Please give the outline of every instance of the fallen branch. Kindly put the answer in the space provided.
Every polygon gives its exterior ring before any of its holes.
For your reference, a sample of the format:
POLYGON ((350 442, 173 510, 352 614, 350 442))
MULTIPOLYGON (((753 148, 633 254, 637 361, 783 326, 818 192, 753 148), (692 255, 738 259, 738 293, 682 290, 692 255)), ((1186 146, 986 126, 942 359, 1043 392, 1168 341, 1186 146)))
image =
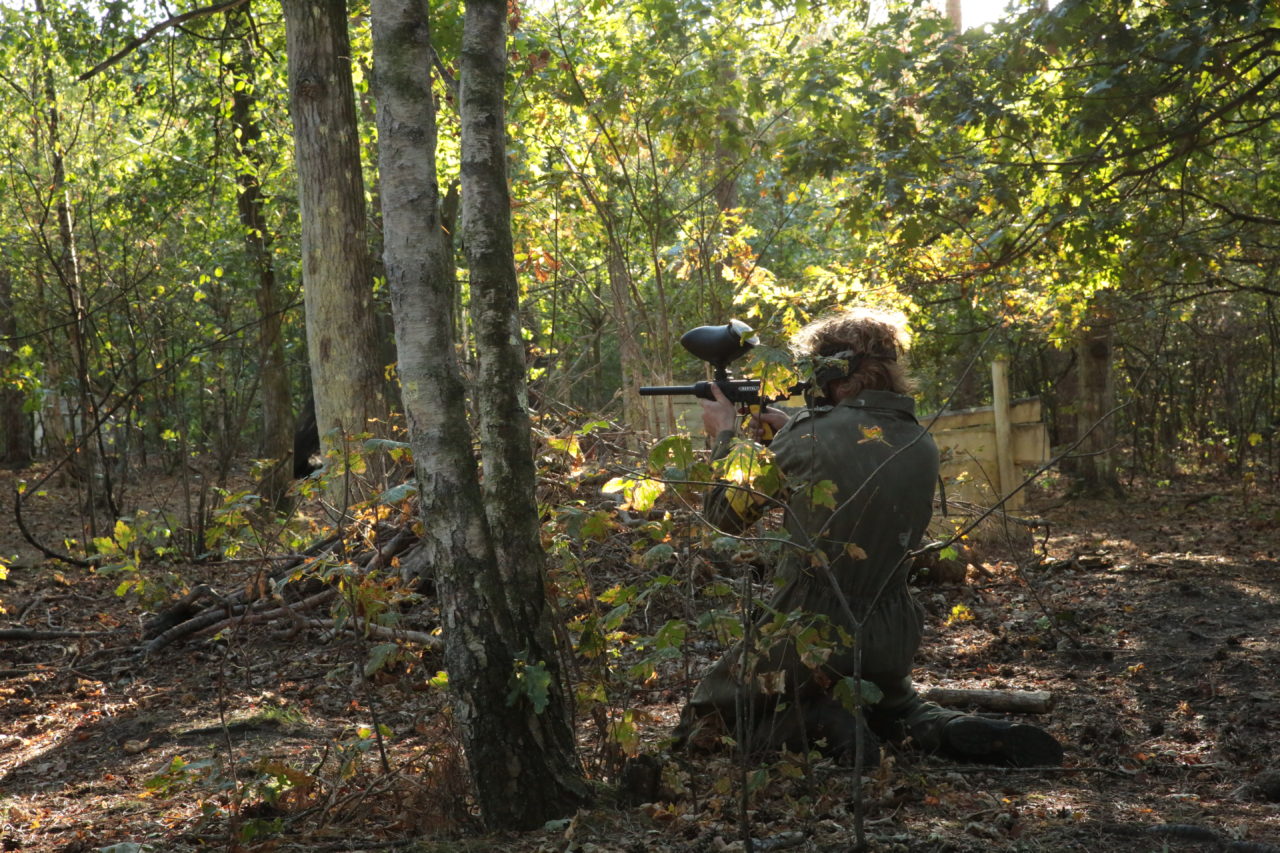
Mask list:
MULTIPOLYGON (((199 598, 195 591, 152 622, 147 634, 157 634, 141 650, 142 657, 147 657, 179 639, 212 634, 235 625, 268 623, 283 617, 295 625, 307 624, 298 616, 300 612, 326 602, 335 594, 335 590, 319 577, 308 577, 305 583, 289 586, 300 599, 287 603, 278 595, 274 596, 276 607, 254 611, 255 604, 266 601, 266 593, 301 567, 312 565, 332 554, 334 546, 341 542, 336 533, 308 547, 305 552, 265 577, 259 576, 257 580, 224 597, 216 597, 214 605, 197 612, 192 603, 199 598)), ((418 540, 408 527, 397 529, 386 543, 367 550, 350 560, 349 568, 367 572, 382 568, 418 540)), ((411 641, 430 646, 436 645, 430 635, 421 635, 429 640, 415 639, 411 641)))
POLYGON ((419 631, 390 627, 364 622, 348 621, 341 626, 332 620, 311 619, 306 621, 309 626, 335 631, 346 630, 354 633, 362 632, 371 637, 389 640, 401 640, 434 649, 443 648, 443 637, 419 631))
POLYGON ((22 495, 15 485, 14 492, 14 513, 15 521, 24 540, 39 551, 46 557, 80 567, 91 567, 95 565, 90 561, 71 556, 54 550, 35 539, 34 535, 28 530, 22 515, 22 495))
POLYGON ((1046 691, 1027 691, 984 689, 932 688, 923 695, 924 699, 946 707, 973 707, 996 712, 1040 714, 1051 711, 1055 700, 1052 694, 1046 691))
POLYGON ((207 610, 197 614, 164 631, 149 642, 142 649, 140 654, 144 657, 149 657, 164 647, 179 639, 186 637, 216 623, 227 616, 228 612, 232 615, 243 611, 247 605, 227 607, 227 612, 216 610, 207 610))
MULTIPOLYGON (((241 611, 256 599, 257 586, 242 588, 224 597, 202 585, 155 617, 145 628, 144 637, 152 638, 142 650, 144 656, 150 655, 167 645, 241 611), (197 609, 195 603, 202 598, 213 598, 215 604, 205 609, 197 609)), ((327 553, 339 540, 335 534, 311 544, 303 553, 292 558, 272 574, 273 581, 282 578, 306 561, 313 562, 327 553)))
POLYGON ((0 629, 0 641, 45 640, 67 638, 82 638, 112 635, 118 632, 110 631, 44 630, 40 629, 0 629))
POLYGON ((328 588, 314 595, 290 604, 283 604, 270 610, 250 611, 246 609, 223 620, 206 625, 190 633, 194 637, 211 635, 228 628, 251 624, 259 624, 272 621, 283 616, 293 618, 298 612, 326 603, 338 594, 336 589, 328 588))

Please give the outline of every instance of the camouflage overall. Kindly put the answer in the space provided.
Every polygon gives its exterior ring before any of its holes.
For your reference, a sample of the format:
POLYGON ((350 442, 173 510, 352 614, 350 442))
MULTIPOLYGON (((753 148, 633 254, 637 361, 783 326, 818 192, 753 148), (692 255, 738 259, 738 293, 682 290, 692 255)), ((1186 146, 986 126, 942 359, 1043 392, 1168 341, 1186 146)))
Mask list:
MULTIPOLYGON (((818 735, 851 744, 853 719, 831 696, 832 685, 854 672, 856 651, 848 613, 861 622, 861 676, 883 691, 883 699, 867 714, 875 729, 904 728, 923 749, 937 749, 943 725, 962 714, 922 701, 911 684, 912 660, 922 637, 922 612, 908 591, 909 551, 918 545, 930 520, 939 456, 933 440, 916 421, 910 397, 872 389, 832 406, 811 407, 794 415, 775 437, 770 448, 784 477, 785 526, 792 544, 777 567, 778 590, 758 624, 759 634, 745 663, 749 678, 744 678, 743 643, 736 645, 704 676, 684 712, 683 733, 718 715, 731 733, 741 711, 754 748, 805 747, 818 735), (808 627, 826 631, 823 641, 814 647, 808 627)), ((742 532, 768 510, 730 485, 720 485, 708 495, 703 506, 710 522, 727 531, 742 532)), ((726 455, 733 432, 718 435, 714 455, 726 455)))

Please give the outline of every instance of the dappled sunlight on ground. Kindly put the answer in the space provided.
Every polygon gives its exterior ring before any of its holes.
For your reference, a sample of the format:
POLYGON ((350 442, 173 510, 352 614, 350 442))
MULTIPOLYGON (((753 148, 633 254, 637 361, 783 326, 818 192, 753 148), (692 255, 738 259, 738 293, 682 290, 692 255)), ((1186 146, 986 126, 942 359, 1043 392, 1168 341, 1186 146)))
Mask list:
MULTIPOLYGON (((150 661, 134 657, 142 613, 135 600, 113 596, 117 580, 35 559, 12 572, 0 598, 29 627, 53 625, 86 632, 117 624, 117 632, 0 645, 0 838, 9 850, 83 853, 117 841, 148 842, 168 852, 228 847, 231 829, 257 832, 278 851, 347 850, 431 837, 465 851, 691 851, 740 849, 744 817, 760 849, 849 850, 860 795, 867 835, 882 850, 1035 853, 1218 849, 1230 839, 1280 845, 1280 792, 1271 794, 1267 774, 1280 764, 1280 544, 1274 527, 1255 524, 1280 505, 1199 499, 1223 491, 1210 484, 1117 503, 1046 502, 1047 544, 973 539, 963 583, 921 580, 917 595, 927 614, 925 643, 917 659, 917 686, 1049 692, 1052 710, 1027 718, 1059 737, 1067 749, 1064 767, 1014 770, 967 765, 887 744, 884 762, 857 785, 850 770, 816 757, 772 756, 744 769, 731 752, 668 756, 663 751, 699 673, 722 653, 725 623, 698 624, 719 609, 732 621, 743 573, 754 573, 758 596, 771 589, 757 554, 731 558, 711 548, 693 517, 677 517, 666 563, 649 565, 644 531, 617 524, 576 551, 577 567, 561 576, 566 620, 611 612, 619 589, 643 594, 598 657, 573 660, 574 683, 607 701, 579 698, 579 750, 589 777, 605 786, 616 784, 628 753, 661 755, 662 780, 648 803, 620 806, 606 798, 567 823, 520 836, 485 837, 476 820, 445 693, 430 681, 442 664, 438 653, 419 648, 366 679, 367 647, 313 628, 260 625, 168 647, 150 661), (650 653, 632 640, 652 636, 673 619, 691 626, 673 656, 659 657, 649 677, 634 675, 650 653)), ((234 564, 179 567, 190 579, 234 588, 249 572, 234 564)), ((430 599, 406 624, 430 631, 434 612, 430 599)))

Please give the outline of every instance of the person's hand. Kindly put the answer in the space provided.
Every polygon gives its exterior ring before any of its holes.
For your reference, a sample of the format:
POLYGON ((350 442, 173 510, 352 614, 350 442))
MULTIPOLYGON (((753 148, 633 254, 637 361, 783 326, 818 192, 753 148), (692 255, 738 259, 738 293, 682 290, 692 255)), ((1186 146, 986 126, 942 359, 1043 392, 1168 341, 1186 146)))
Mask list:
POLYGON ((771 438, 788 420, 788 415, 779 409, 771 407, 767 407, 761 411, 752 413, 747 429, 748 434, 756 441, 763 441, 766 437, 771 438))
POLYGON ((711 384, 711 390, 715 400, 700 399, 704 429, 713 439, 721 432, 728 430, 735 430, 738 422, 738 415, 734 406, 727 398, 717 385, 711 384))

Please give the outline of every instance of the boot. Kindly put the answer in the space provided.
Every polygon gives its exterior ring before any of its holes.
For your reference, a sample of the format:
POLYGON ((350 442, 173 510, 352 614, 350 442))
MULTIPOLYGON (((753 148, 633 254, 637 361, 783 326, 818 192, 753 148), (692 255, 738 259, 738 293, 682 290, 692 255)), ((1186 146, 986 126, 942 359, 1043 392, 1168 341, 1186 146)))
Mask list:
POLYGON ((956 758, 1021 767, 1044 766, 1060 766, 1063 759, 1063 748, 1054 737, 1036 726, 974 716, 963 716, 948 722, 942 730, 942 751, 956 758))

